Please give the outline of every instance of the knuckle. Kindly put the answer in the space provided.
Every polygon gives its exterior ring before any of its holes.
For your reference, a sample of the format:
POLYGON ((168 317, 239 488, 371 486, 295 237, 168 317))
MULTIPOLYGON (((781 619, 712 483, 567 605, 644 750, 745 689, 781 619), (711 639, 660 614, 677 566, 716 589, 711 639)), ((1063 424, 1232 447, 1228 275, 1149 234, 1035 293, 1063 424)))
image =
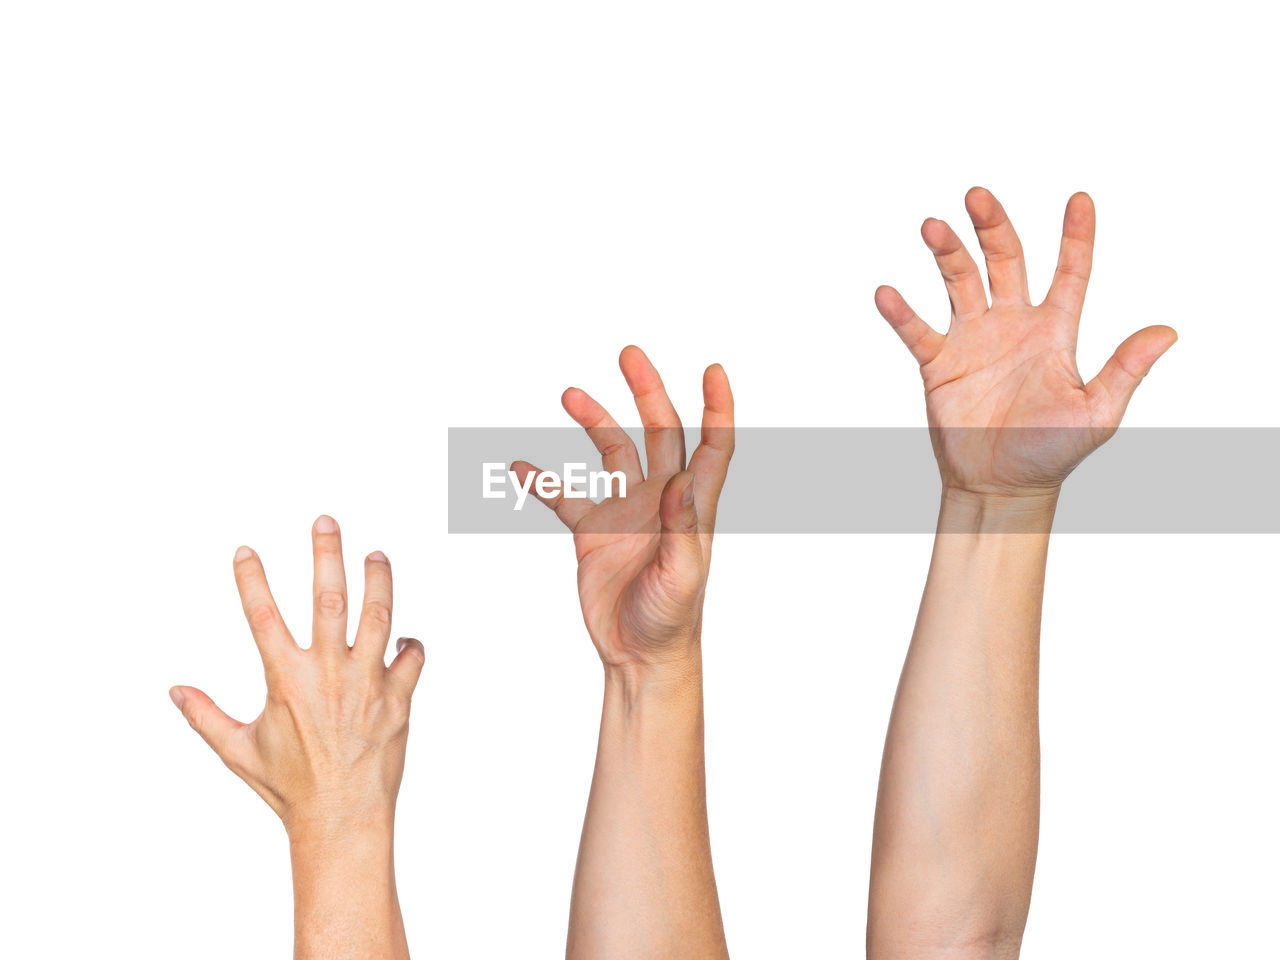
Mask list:
POLYGON ((250 606, 247 615, 248 622, 253 629, 260 630, 266 629, 274 625, 276 621, 276 614, 274 609, 270 604, 259 602, 250 606))
POLYGON ((398 727, 405 725, 409 719, 411 707, 411 697, 395 694, 388 698, 387 706, 389 719, 398 727))
POLYGON ((676 430, 680 430, 681 426, 677 417, 675 423, 663 423, 657 422, 644 425, 643 431, 645 435, 646 439, 651 437, 664 438, 669 434, 674 436, 676 430))
POLYGON ((1022 256, 1022 252, 1020 248, 1013 248, 1006 250, 993 250, 984 252, 986 261, 990 264, 1001 264, 1019 260, 1022 256))
POLYGON ((272 682, 268 683, 268 699, 280 704, 288 704, 297 702, 302 696, 302 684, 294 674, 282 674, 272 678, 272 682))
POLYGON ((365 604, 362 616, 370 624, 381 627, 389 627, 392 619, 392 613, 390 607, 383 602, 377 601, 365 604))
POLYGON ((340 539, 336 532, 317 535, 314 545, 314 553, 320 556, 341 558, 341 550, 340 539))
POLYGON ((342 591, 334 590, 325 590, 318 593, 316 597, 316 608, 319 613, 330 618, 340 617, 346 610, 346 598, 342 591))

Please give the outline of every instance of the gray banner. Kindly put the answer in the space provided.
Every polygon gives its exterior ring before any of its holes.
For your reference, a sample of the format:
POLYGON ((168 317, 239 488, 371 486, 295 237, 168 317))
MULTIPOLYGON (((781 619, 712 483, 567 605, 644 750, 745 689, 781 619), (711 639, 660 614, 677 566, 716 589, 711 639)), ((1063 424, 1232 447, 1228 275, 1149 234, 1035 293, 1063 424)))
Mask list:
MULTIPOLYGON (((738 428, 733 459, 717 516, 717 533, 917 533, 935 530, 940 483, 927 428, 738 428)), ((1124 428, 1077 467, 1065 484, 1054 524, 1055 531, 1073 533, 1280 533, 1280 505, 1275 491, 1280 468, 1280 428, 1124 428)), ((526 460, 542 469, 576 477, 579 490, 589 485, 589 472, 602 471, 600 457, 580 428, 449 428, 449 533, 566 533, 564 524, 505 471, 514 460, 526 460)), ((627 430, 644 461, 644 431, 627 430)), ((699 430, 685 430, 687 451, 697 447, 699 430)), ((603 493, 604 479, 596 477, 596 498, 603 493)))

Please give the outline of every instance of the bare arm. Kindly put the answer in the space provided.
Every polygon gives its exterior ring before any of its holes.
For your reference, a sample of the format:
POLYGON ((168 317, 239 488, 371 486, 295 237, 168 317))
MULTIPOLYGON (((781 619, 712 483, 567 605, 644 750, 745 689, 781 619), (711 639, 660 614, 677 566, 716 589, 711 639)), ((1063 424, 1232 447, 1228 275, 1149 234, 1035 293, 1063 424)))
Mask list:
POLYGON ((1048 534, 1024 532, 1024 523, 1052 520, 1053 500, 995 505, 951 493, 944 501, 925 590, 890 721, 882 765, 873 846, 868 956, 879 958, 948 956, 1016 957, 1028 910, 1036 855, 1039 812, 1039 748, 1037 702, 1039 628, 1048 534), (1005 510, 1021 513, 1009 522, 1005 510))
POLYGON ((389 822, 356 822, 346 819, 316 829, 291 831, 290 848, 294 896, 295 959, 300 960, 332 960, 336 958, 394 958, 400 960, 410 957, 396 889, 393 859, 393 831, 389 822))
POLYGON ((1017 957, 1030 904, 1039 826, 1038 662, 1041 609, 1049 533, 1062 482, 1076 464, 1113 434, 1138 383, 1177 336, 1166 326, 1148 327, 1127 339, 1097 377, 1085 384, 1075 365, 1076 333, 1091 265, 1095 222, 1092 200, 1080 193, 1068 203, 1057 274, 1043 304, 1030 304, 1020 242, 1001 206, 989 192, 975 187, 965 200, 987 261, 992 300, 989 304, 977 266, 949 226, 932 219, 921 229, 946 281, 952 305, 951 325, 945 337, 925 324, 891 287, 877 290, 877 306, 921 364, 929 423, 944 486, 938 528, 924 595, 892 711, 883 759, 874 830, 867 942, 871 960, 1017 957))
MULTIPOLYGON (((701 640, 702 604, 709 567, 716 508, 733 448, 733 406, 728 380, 719 365, 706 370, 703 386, 705 404, 701 442, 686 462, 683 429, 655 368, 638 348, 627 347, 619 360, 646 430, 647 470, 642 470, 638 450, 602 407, 581 390, 566 390, 563 404, 601 452, 605 468, 627 476, 627 494, 595 505, 587 500, 540 496, 574 532, 580 600, 586 626, 604 665, 605 687, 598 752, 573 887, 567 950, 568 958, 711 958, 728 956, 711 861, 704 768, 701 640)), ((520 461, 512 466, 521 480, 536 470, 520 461)))
POLYGON ((703 749, 702 687, 700 677, 649 681, 611 673, 606 676, 599 745, 573 887, 567 957, 727 957, 712 863, 707 818, 703 749))
POLYGON ((338 525, 329 517, 320 517, 313 528, 314 574, 313 636, 310 648, 300 649, 289 632, 273 600, 259 556, 242 546, 234 561, 236 584, 267 675, 267 702, 261 715, 248 725, 224 714, 205 693, 190 686, 173 687, 170 695, 187 720, 231 770, 247 782, 281 818, 289 838, 294 887, 295 957, 299 960, 407 958, 409 954, 395 886, 392 847, 395 805, 404 765, 410 700, 425 660, 417 640, 401 639, 392 665, 383 666, 391 625, 392 580, 389 561, 378 551, 365 560, 365 597, 353 646, 348 646, 346 584, 338 525))

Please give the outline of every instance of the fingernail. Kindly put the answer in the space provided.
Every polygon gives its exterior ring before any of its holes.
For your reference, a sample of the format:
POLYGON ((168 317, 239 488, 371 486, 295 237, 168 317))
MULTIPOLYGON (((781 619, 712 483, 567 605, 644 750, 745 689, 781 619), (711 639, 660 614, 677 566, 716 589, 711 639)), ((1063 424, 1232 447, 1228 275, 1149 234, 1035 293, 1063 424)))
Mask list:
POLYGON ((185 698, 180 688, 175 686, 171 688, 169 692, 171 699, 176 707, 181 710, 185 698))
POLYGON ((376 550, 369 554, 367 559, 372 562, 384 563, 388 563, 388 560, 385 554, 381 550, 376 550))
POLYGON ((321 515, 316 521, 314 525, 314 529, 317 534, 329 534, 337 532, 338 528, 336 522, 332 517, 325 515, 321 515))
POLYGON ((682 496, 682 505, 686 507, 692 503, 694 498, 695 485, 696 481, 696 475, 691 475, 689 482, 682 496))
POLYGON ((240 562, 248 559, 253 555, 253 551, 248 546, 240 546, 237 550, 234 557, 234 562, 240 562))
MULTIPOLYGON (((414 638, 406 637, 402 637, 397 639, 397 653, 401 652, 408 645, 416 642, 414 638)), ((425 663, 425 651, 420 648, 416 651, 425 663)))

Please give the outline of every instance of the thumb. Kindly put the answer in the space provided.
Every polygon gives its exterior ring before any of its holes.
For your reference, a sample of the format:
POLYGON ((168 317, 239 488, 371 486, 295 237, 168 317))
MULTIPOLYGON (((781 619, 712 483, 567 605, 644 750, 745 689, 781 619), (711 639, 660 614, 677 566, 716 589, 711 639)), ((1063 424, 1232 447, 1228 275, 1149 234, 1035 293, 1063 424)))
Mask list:
POLYGON ((1177 332, 1168 326, 1154 325, 1139 330, 1122 342, 1100 372, 1086 387, 1086 391, 1097 408, 1105 425, 1117 428, 1126 408, 1138 385, 1151 369, 1158 358, 1166 352, 1177 339, 1177 332))
POLYGON ((661 535, 657 559, 659 565, 671 572, 701 571, 702 560, 697 509, 695 499, 695 474, 689 471, 682 471, 671 478, 664 487, 659 504, 661 535))
POLYGON ((206 694, 196 688, 188 686, 175 686, 170 689, 170 697, 193 729, 202 737, 224 762, 228 762, 232 736, 244 725, 225 714, 206 694))

